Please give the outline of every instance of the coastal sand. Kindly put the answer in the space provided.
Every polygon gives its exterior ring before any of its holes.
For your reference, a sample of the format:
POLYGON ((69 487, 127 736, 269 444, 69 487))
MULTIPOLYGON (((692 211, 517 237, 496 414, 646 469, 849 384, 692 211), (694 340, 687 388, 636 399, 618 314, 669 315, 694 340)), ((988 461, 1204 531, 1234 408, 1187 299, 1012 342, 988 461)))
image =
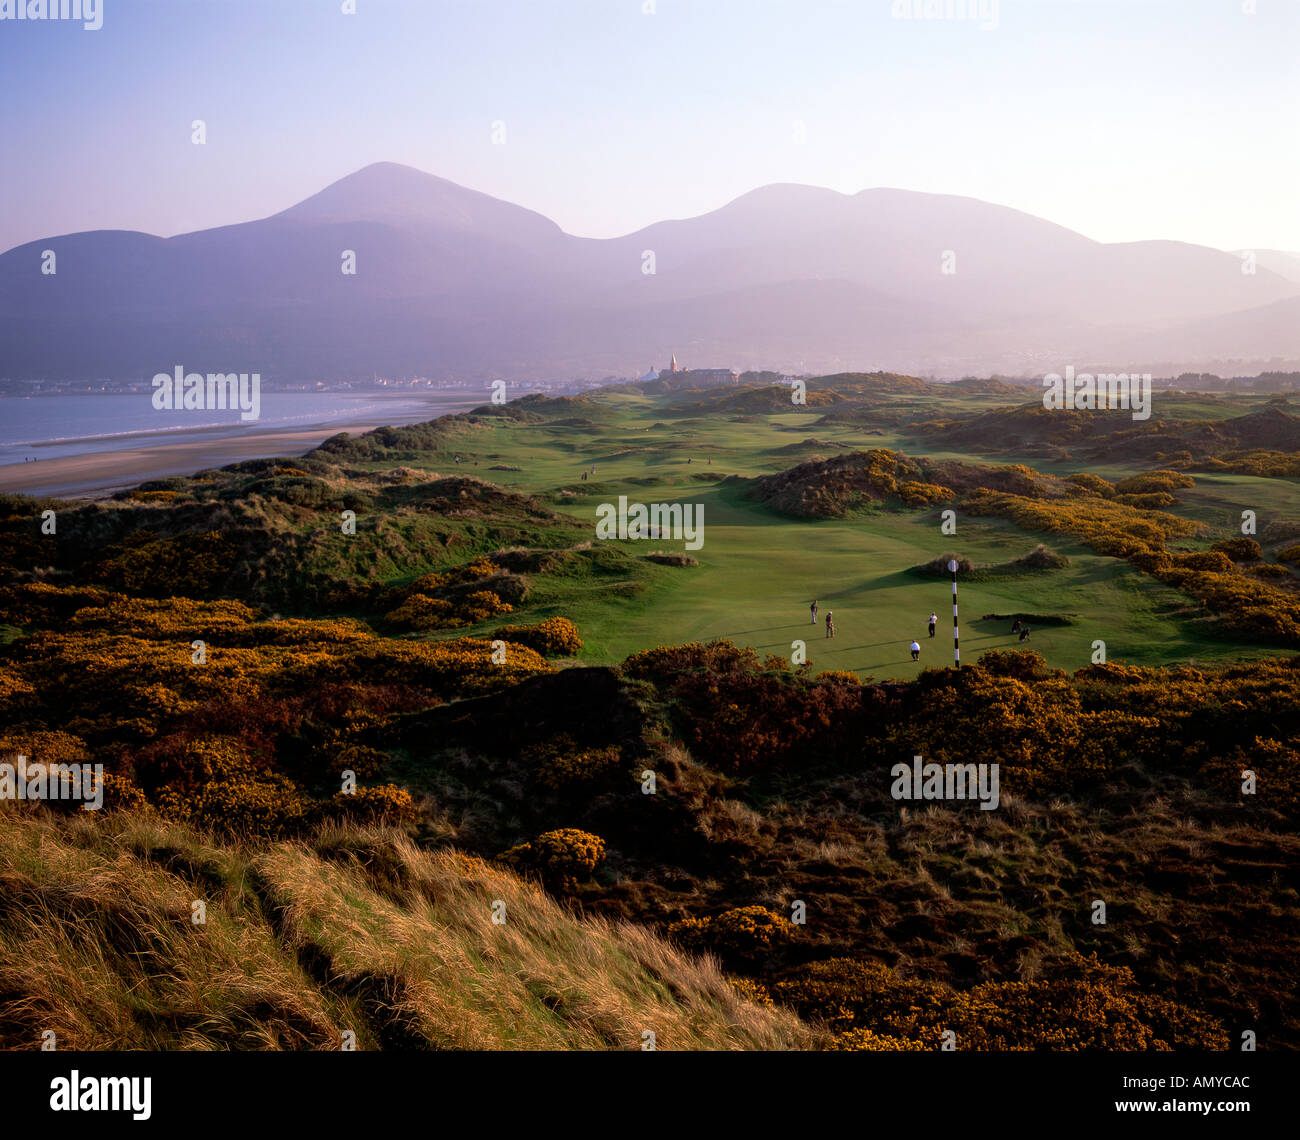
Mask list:
MULTIPOLYGON (((384 425, 384 421, 359 424, 332 424, 300 429, 260 431, 240 436, 223 436, 210 439, 191 439, 181 442, 149 442, 146 436, 138 447, 0 465, 0 491, 74 498, 100 498, 150 479, 173 475, 190 475, 207 468, 219 467, 245 459, 275 457, 300 457, 330 437, 344 431, 354 436, 384 425)), ((461 409, 439 408, 437 415, 461 409)))

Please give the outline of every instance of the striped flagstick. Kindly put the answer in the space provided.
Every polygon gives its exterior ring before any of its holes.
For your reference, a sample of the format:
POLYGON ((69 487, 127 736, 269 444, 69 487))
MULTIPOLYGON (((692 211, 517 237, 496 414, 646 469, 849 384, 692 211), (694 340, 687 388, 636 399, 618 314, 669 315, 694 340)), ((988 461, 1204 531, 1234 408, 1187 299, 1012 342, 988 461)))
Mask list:
POLYGON ((961 667, 959 644, 958 611, 957 586, 957 578, 958 562, 954 559, 949 561, 948 567, 952 574, 953 600, 953 617, 954 655, 955 669, 961 667))

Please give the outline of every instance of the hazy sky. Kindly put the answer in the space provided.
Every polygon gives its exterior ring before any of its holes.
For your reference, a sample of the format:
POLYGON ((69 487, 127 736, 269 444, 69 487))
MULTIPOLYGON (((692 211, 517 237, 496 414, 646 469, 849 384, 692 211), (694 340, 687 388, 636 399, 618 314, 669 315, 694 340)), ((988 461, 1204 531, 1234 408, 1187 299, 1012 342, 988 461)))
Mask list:
POLYGON ((127 227, 166 235, 273 214, 372 161, 399 161, 537 210, 573 234, 608 236, 712 209, 757 186, 782 180, 846 190, 885 186, 969 195, 1029 211, 1107 242, 1166 237, 1220 247, 1300 249, 1300 2, 1278 0, 999 0, 991 31, 975 20, 896 19, 896 0, 654 0, 651 16, 639 0, 355 0, 357 15, 344 15, 342 0, 104 0, 101 30, 55 21, 0 20, 0 250, 53 233, 127 227), (193 119, 207 121, 207 145, 190 143, 193 119), (497 120, 505 123, 505 145, 492 142, 497 120))

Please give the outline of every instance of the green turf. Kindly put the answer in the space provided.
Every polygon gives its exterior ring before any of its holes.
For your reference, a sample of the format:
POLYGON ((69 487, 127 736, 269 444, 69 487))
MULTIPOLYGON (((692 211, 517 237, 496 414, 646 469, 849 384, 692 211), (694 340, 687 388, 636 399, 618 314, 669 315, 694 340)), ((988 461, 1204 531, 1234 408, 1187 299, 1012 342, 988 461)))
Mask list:
MULTIPOLYGON (((460 446, 472 473, 517 491, 540 495, 556 509, 595 527, 596 507, 626 494, 631 502, 695 503, 703 508, 704 540, 696 566, 676 568, 640 563, 634 580, 585 572, 540 579, 521 620, 561 613, 578 623, 585 641, 584 662, 614 662, 647 647, 720 637, 788 658, 802 639, 815 669, 849 669, 880 678, 914 676, 920 668, 953 662, 951 585, 909 573, 911 567, 954 549, 978 564, 1003 564, 1029 553, 1041 539, 1072 560, 1067 568, 959 583, 962 659, 968 663, 986 649, 1020 648, 1007 621, 983 621, 984 613, 1070 614, 1072 624, 1035 628, 1029 645, 1054 666, 1074 670, 1093 661, 1095 641, 1104 641, 1107 660, 1149 665, 1255 657, 1286 652, 1209 636, 1192 617, 1188 599, 1117 559, 1101 557, 1064 537, 1028 533, 1001 519, 959 518, 955 536, 942 535, 938 510, 866 513, 850 519, 810 521, 783 517, 744 497, 742 484, 721 479, 779 471, 834 448, 798 446, 810 438, 856 450, 887 446, 918 454, 980 461, 981 457, 923 446, 904 431, 817 423, 825 408, 745 417, 673 416, 673 400, 623 394, 599 394, 589 425, 520 424, 504 419, 460 446), (826 639, 823 620, 828 609, 835 614, 836 638, 826 639), (915 637, 923 646, 919 665, 911 661, 907 645, 915 637), (939 619, 935 638, 928 637, 925 620, 933 609, 939 619), (814 596, 820 603, 818 626, 811 625, 808 606, 814 596), (493 464, 518 465, 520 471, 491 471, 493 464)), ((1196 547, 1230 534, 1243 508, 1256 509, 1262 522, 1285 513, 1295 482, 1234 476, 1201 476, 1179 510, 1213 528, 1196 547)), ((1086 463, 1050 464, 1028 457, 998 455, 985 462, 1024 462, 1060 475, 1089 468, 1086 463)), ((636 558, 652 550, 684 551, 683 541, 611 542, 636 558)), ((961 401, 963 413, 998 404, 982 396, 961 401)), ((926 401, 899 397, 899 407, 914 408, 926 401)))

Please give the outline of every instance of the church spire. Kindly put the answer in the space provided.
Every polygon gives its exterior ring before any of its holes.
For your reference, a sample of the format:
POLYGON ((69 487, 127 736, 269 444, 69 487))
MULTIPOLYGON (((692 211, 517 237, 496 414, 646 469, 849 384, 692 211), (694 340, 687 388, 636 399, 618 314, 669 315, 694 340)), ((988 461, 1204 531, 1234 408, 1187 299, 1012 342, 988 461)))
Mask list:
POLYGON ((674 373, 678 372, 679 369, 676 357, 674 352, 671 359, 670 371, 674 373))

